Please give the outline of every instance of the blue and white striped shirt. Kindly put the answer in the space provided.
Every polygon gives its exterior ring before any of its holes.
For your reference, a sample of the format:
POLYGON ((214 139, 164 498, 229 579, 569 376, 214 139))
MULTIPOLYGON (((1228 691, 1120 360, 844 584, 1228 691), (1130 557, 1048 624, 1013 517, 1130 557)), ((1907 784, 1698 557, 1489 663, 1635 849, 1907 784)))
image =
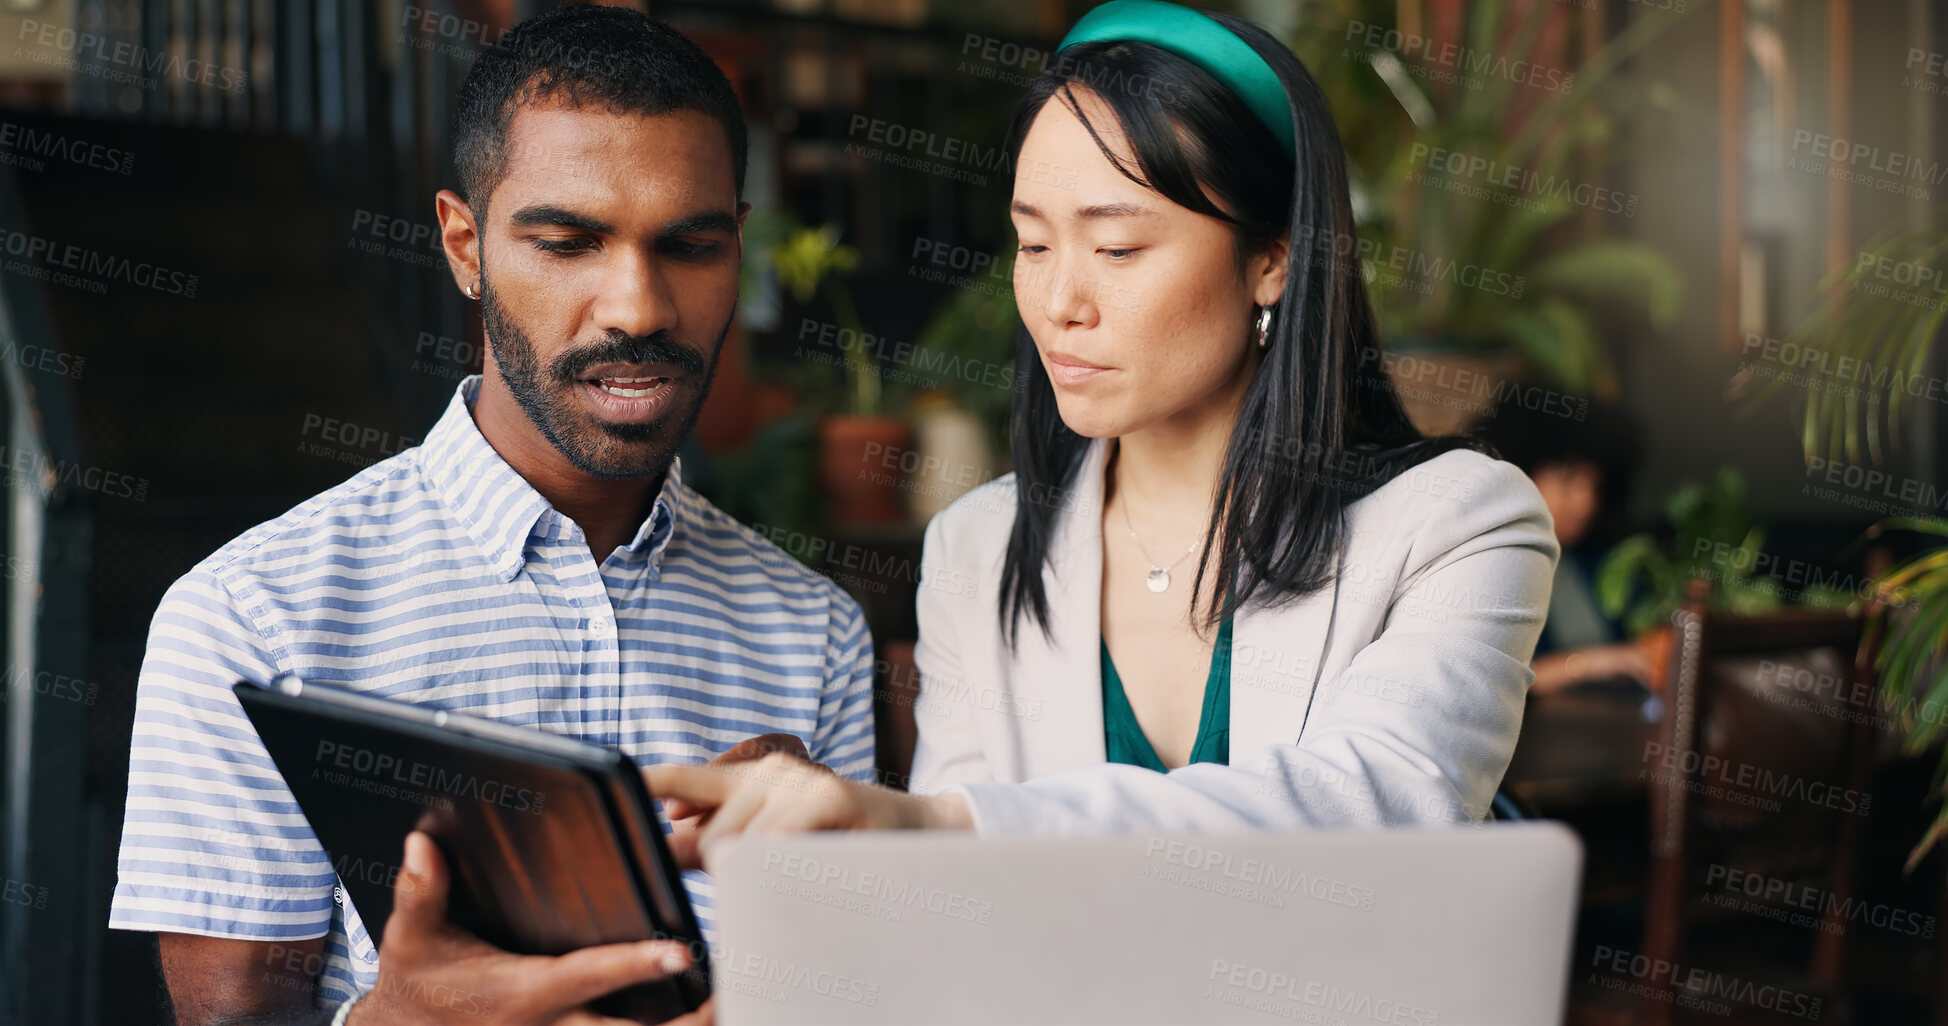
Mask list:
MULTIPOLYGON (((239 679, 266 681, 279 673, 540 729, 621 749, 640 765, 704 763, 750 735, 780 731, 804 738, 812 758, 850 779, 871 779, 874 761, 871 639, 856 601, 682 485, 676 464, 634 539, 597 564, 579 527, 557 511, 489 446, 469 414, 481 378, 468 377, 424 442, 246 532, 201 562, 169 588, 155 616, 139 678, 128 793, 110 927, 272 941, 328 937, 319 979, 322 1000, 343 1000, 376 983, 376 950, 356 910, 336 889, 333 868, 229 688, 239 679)), ((712 944, 709 878, 693 870, 685 880, 712 944)))

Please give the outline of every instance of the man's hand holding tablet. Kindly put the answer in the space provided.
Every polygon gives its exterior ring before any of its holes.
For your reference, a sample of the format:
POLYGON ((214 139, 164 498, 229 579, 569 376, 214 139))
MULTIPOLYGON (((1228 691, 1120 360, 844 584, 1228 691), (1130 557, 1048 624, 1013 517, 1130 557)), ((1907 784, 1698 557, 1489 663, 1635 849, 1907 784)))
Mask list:
MULTIPOLYGON (((334 863, 383 865, 403 832, 403 855, 392 878, 381 883, 362 873, 346 881, 345 897, 379 921, 376 982, 334 1021, 362 1026, 493 1022, 497 1024, 710 1023, 706 949, 680 880, 675 849, 694 852, 694 840, 720 813, 716 800, 670 801, 671 834, 657 827, 645 773, 613 749, 456 713, 305 683, 287 675, 267 687, 241 681, 233 688, 334 863), (357 753, 343 772, 318 764, 343 749, 357 753)), ((800 737, 770 732, 746 739, 693 773, 782 773, 842 783, 832 769, 813 763, 800 737)))
MULTIPOLYGON (((414 830, 407 838, 392 913, 385 926, 377 986, 354 1004, 346 1026, 424 1026, 491 1022, 498 1026, 631 1026, 635 1021, 599 1015, 586 1007, 591 1001, 624 988, 683 972, 692 962, 685 941, 651 940, 588 947, 556 957, 511 954, 447 922, 446 911, 450 880, 438 848, 426 834, 414 830)), ((667 1021, 674 1026, 707 1026, 715 1021, 712 1004, 708 999, 698 1009, 667 1021)))
MULTIPOLYGON (((392 915, 385 927, 378 986, 355 1006, 346 1025, 475 1023, 490 1016, 496 1024, 544 1023, 577 1026, 629 1023, 589 1011, 585 1004, 603 995, 686 970, 690 965, 688 945, 676 940, 646 941, 590 947, 559 957, 516 955, 497 948, 446 922, 449 879, 437 846, 421 832, 408 835, 392 915)), ((828 767, 812 762, 803 740, 792 734, 766 733, 741 741, 707 765, 718 768, 775 758, 774 766, 798 762, 806 773, 838 779, 828 767)), ((662 804, 675 832, 668 838, 680 864, 688 857, 695 869, 695 833, 717 811, 713 807, 670 796, 662 804)), ((707 1026, 714 1022, 713 1004, 708 1000, 697 1010, 668 1021, 673 1026, 707 1026)))

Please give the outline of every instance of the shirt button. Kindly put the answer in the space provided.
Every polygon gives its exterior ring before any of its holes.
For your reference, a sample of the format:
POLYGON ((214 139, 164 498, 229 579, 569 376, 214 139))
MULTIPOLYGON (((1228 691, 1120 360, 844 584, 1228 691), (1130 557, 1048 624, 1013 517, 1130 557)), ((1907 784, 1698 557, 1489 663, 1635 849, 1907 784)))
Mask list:
POLYGON ((602 617, 598 617, 591 620, 589 627, 591 633, 597 636, 606 636, 610 630, 611 622, 606 618, 602 617))

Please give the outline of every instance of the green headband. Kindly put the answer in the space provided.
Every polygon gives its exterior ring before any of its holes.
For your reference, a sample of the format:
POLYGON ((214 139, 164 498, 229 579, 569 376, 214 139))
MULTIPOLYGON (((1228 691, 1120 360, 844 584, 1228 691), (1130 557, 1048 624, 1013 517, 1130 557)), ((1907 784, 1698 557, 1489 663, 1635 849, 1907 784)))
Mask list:
POLYGON ((1079 43, 1110 41, 1140 41, 1165 49, 1198 65, 1238 95, 1283 144, 1287 153, 1297 158, 1292 114, 1284 87, 1267 62, 1238 35, 1200 11, 1162 0, 1110 0, 1085 14, 1058 45, 1057 53, 1079 43))

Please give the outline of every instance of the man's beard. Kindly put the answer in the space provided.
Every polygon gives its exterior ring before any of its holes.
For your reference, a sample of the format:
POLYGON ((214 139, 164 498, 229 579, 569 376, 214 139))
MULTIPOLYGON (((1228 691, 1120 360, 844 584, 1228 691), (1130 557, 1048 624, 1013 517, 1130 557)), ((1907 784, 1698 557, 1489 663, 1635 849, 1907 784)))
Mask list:
MULTIPOLYGON (((508 390, 540 433, 577 469, 594 478, 614 480, 663 475, 694 426, 714 377, 716 359, 731 324, 728 318, 711 346, 708 360, 662 331, 640 339, 617 331, 601 342, 577 347, 557 356, 544 371, 530 340, 499 305, 483 268, 481 281, 483 318, 490 349, 508 390), (584 387, 578 378, 588 368, 607 363, 668 363, 699 383, 697 393, 686 408, 673 405, 662 419, 646 423, 616 424, 591 416, 585 403, 571 391, 584 387)), ((680 388, 674 379, 663 387, 680 388)))

